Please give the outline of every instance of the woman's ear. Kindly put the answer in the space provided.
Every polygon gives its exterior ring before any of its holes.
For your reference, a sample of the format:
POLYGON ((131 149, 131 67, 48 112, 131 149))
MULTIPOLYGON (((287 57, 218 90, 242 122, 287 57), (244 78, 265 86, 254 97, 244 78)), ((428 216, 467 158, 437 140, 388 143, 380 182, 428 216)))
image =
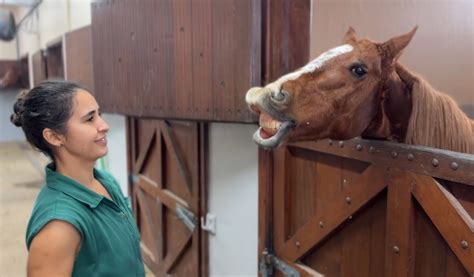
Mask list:
POLYGON ((48 143, 49 144, 53 146, 60 147, 63 145, 64 140, 64 136, 60 134, 59 134, 51 129, 47 128, 45 128, 42 133, 43 137, 48 143))

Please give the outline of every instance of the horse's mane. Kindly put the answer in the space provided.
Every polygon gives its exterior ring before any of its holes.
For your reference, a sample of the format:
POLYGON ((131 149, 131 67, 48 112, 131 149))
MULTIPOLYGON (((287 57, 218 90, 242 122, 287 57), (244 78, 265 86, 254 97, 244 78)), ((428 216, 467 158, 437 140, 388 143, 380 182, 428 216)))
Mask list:
POLYGON ((397 72, 404 81, 412 88, 411 92, 412 102, 412 110, 406 134, 405 143, 410 144, 427 146, 460 152, 474 154, 474 122, 465 115, 458 106, 456 102, 448 95, 437 91, 425 80, 409 71, 401 65, 397 64, 397 72))

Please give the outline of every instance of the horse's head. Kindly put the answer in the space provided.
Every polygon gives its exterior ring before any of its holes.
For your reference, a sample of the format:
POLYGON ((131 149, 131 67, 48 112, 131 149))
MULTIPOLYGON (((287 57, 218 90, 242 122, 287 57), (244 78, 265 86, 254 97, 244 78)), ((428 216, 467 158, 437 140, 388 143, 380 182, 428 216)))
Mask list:
POLYGON ((274 82, 262 87, 251 88, 246 95, 246 102, 253 111, 260 114, 260 127, 254 136, 255 141, 260 145, 267 148, 274 148, 284 141, 316 140, 325 138, 340 139, 349 139, 360 135, 366 131, 380 112, 380 108, 383 97, 382 88, 393 72, 396 61, 415 33, 416 28, 404 35, 393 38, 383 43, 378 43, 365 39, 357 39, 353 29, 349 28, 344 38, 344 44, 329 50, 298 70, 283 76, 274 82))

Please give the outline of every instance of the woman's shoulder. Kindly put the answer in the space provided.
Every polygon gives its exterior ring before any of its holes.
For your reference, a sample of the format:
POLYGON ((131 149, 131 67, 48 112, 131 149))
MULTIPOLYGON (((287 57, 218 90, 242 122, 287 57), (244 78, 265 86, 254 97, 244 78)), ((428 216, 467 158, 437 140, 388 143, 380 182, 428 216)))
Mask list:
POLYGON ((82 228, 86 225, 87 217, 87 209, 69 196, 53 189, 45 185, 41 190, 36 199, 28 224, 26 232, 26 240, 28 248, 31 242, 34 237, 45 225, 54 220, 59 220, 67 222, 74 226, 82 236, 83 235, 82 228))

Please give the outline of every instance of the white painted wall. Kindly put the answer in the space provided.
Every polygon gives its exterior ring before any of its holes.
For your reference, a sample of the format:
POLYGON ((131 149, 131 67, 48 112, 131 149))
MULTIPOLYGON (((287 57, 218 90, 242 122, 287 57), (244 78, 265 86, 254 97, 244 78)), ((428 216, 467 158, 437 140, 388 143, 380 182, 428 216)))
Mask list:
POLYGON ((14 126, 10 121, 10 116, 13 111, 13 103, 15 102, 17 91, 1 91, 0 94, 0 142, 15 141, 20 141, 25 140, 24 134, 21 128, 14 126))
POLYGON ((120 184, 122 191, 124 195, 128 195, 127 179, 127 167, 126 144, 125 117, 121 115, 111 114, 103 114, 104 120, 109 124, 110 128, 107 136, 108 140, 108 147, 109 151, 107 156, 105 157, 106 165, 107 170, 117 179, 120 184))
POLYGON ((252 134, 258 128, 254 125, 213 123, 209 129, 209 188, 208 203, 209 213, 216 215, 217 219, 216 235, 209 238, 209 251, 210 277, 243 277, 258 276, 258 258, 257 254, 258 240, 258 157, 257 146, 252 140, 252 134))
MULTIPOLYGON (((17 57, 16 42, 17 41, 13 40, 8 42, 4 41, 0 41, 0 60, 15 60, 17 57)), ((0 7, 1 12, 2 11, 10 11, 14 13, 16 9, 3 7, 0 7)))

